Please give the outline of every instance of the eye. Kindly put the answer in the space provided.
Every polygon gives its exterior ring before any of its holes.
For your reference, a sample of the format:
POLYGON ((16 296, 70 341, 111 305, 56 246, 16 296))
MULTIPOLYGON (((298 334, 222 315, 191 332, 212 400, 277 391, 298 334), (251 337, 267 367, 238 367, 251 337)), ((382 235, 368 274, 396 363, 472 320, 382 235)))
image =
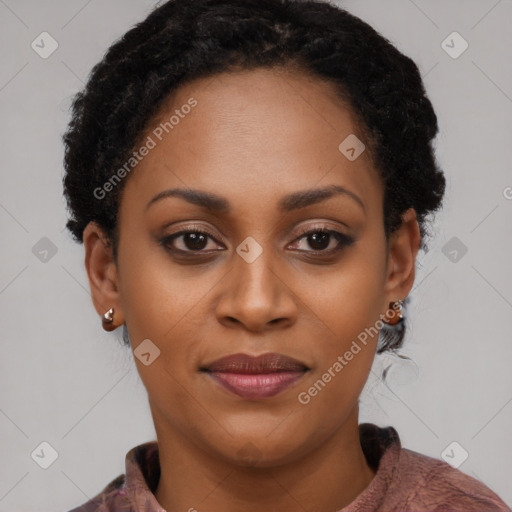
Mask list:
POLYGON ((324 227, 314 227, 301 235, 295 242, 304 240, 305 244, 303 245, 308 245, 314 250, 300 249, 298 251, 316 254, 330 254, 338 251, 345 247, 353 244, 355 240, 351 237, 335 230, 331 230, 324 227))
POLYGON ((204 252, 205 253, 212 252, 212 250, 204 250, 208 246, 207 242, 209 238, 215 241, 215 238, 207 231, 198 227, 180 231, 164 238, 160 241, 162 245, 172 251, 184 253, 204 252), (175 244, 176 240, 179 243, 175 244), (182 247, 177 247, 176 245, 180 246, 182 247))

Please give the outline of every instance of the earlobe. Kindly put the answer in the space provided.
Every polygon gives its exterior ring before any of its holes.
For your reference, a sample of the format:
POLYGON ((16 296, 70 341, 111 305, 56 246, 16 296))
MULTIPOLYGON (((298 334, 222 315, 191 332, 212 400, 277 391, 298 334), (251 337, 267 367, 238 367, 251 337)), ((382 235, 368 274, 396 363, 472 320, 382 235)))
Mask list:
POLYGON ((398 230, 391 235, 389 245, 389 258, 388 275, 386 288, 387 296, 386 300, 394 300, 407 297, 413 285, 415 277, 416 258, 421 243, 419 227, 415 210, 410 207, 402 216, 402 225, 398 230))
POLYGON ((118 277, 116 264, 113 258, 112 248, 103 230, 94 222, 90 222, 83 231, 83 240, 85 252, 85 265, 91 291, 91 295, 95 309, 102 318, 102 324, 106 330, 113 330, 124 322, 120 301, 118 287, 118 277), (108 319, 113 316, 115 310, 115 317, 110 322, 108 319), (113 309, 112 314, 108 312, 113 309))

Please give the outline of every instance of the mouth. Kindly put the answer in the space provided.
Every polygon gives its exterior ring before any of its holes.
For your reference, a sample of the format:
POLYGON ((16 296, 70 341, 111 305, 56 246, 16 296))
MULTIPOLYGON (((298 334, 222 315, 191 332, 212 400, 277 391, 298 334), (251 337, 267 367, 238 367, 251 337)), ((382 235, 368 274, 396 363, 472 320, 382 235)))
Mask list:
POLYGON ((303 377, 310 369, 301 362, 282 354, 272 353, 266 353, 256 357, 245 354, 235 354, 219 359, 208 365, 199 369, 228 391, 240 397, 247 399, 260 399, 272 397, 286 390, 303 377))

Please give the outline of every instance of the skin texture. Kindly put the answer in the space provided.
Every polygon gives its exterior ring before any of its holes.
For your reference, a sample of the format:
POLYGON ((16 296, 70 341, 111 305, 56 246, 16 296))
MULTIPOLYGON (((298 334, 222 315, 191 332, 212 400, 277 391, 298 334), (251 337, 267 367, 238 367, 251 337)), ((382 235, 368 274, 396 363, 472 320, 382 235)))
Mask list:
POLYGON ((85 261, 95 307, 99 315, 114 306, 114 325, 127 324, 133 350, 146 338, 159 347, 161 354, 149 367, 134 359, 147 392, 159 444, 162 473, 156 496, 167 512, 191 509, 229 512, 243 509, 249 512, 267 510, 332 512, 349 504, 367 487, 374 475, 360 447, 358 433, 358 400, 374 359, 378 337, 369 337, 366 346, 306 405, 297 401, 298 394, 309 389, 349 348, 360 332, 372 326, 388 311, 389 301, 406 298, 413 285, 420 235, 414 209, 405 212, 403 225, 386 246, 383 219, 383 186, 367 152, 350 162, 337 148, 351 132, 364 141, 350 108, 340 101, 331 85, 292 71, 260 69, 198 79, 175 90, 145 135, 193 96, 199 104, 136 166, 129 177, 121 199, 119 255, 117 265, 99 227, 91 222, 84 231, 85 261), (274 397, 248 401, 230 393, 199 371, 199 367, 226 355, 242 352, 253 355, 276 351, 299 360, 311 369, 297 383, 274 397), (361 198, 365 209, 347 195, 339 195, 295 211, 280 214, 277 202, 288 193, 335 184, 346 188, 361 198), (148 203, 158 192, 174 187, 198 189, 224 196, 231 204, 231 213, 213 212, 177 197, 162 199, 146 209, 148 203), (301 234, 319 226, 352 236, 355 242, 328 256, 320 254, 338 246, 333 236, 322 247, 301 234), (201 245, 181 236, 164 247, 159 240, 181 230, 200 227, 212 233, 201 245), (248 264, 235 250, 250 235, 264 250, 256 260, 248 264), (191 255, 175 256, 169 249, 175 246, 191 255), (209 256, 193 255, 197 247, 209 256))

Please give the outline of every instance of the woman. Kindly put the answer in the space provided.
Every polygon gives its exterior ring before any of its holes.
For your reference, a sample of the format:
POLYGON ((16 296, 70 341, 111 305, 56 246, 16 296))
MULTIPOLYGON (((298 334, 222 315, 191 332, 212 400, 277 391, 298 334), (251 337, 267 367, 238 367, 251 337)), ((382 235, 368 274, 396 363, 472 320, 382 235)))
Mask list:
POLYGON ((489 488, 443 461, 402 448, 395 428, 358 423, 358 401, 376 353, 401 348, 405 333, 404 310, 414 279, 417 252, 427 248, 427 216, 441 207, 446 182, 433 154, 432 143, 439 126, 416 65, 368 25, 341 9, 320 1, 262 0, 178 0, 164 3, 111 47, 74 103, 72 121, 64 138, 66 149, 64 186, 70 212, 68 228, 85 249, 85 259, 94 305, 107 331, 123 326, 124 341, 133 351, 137 368, 147 392, 158 441, 135 446, 126 456, 126 471, 76 511, 283 511, 503 511, 511 509, 489 488))

